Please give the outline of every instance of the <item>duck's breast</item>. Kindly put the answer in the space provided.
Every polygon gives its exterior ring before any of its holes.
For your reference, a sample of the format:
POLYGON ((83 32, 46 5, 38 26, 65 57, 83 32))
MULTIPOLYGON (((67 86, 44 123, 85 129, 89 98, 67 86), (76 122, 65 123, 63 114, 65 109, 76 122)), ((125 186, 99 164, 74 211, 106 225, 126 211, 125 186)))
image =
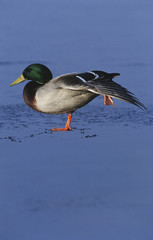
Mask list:
POLYGON ((23 92, 23 97, 26 104, 30 107, 35 110, 38 110, 36 105, 36 101, 35 96, 37 91, 42 85, 36 82, 32 81, 29 82, 29 83, 25 85, 23 92))

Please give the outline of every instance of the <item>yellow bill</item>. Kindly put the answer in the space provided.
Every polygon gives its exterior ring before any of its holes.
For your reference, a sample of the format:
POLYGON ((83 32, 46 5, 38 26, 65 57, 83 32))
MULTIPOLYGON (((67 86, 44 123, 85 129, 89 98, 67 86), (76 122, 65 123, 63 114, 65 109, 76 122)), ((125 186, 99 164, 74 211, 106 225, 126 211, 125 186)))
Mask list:
POLYGON ((26 77, 25 79, 22 73, 21 76, 10 85, 11 86, 15 85, 19 83, 27 80, 26 77))

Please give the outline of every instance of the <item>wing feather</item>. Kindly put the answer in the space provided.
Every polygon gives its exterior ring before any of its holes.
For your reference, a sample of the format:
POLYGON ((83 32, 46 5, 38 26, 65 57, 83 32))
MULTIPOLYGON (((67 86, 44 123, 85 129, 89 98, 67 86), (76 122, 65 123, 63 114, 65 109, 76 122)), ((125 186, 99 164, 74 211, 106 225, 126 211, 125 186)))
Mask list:
MULTIPOLYGON (((107 95, 111 97, 119 99, 135 105, 140 108, 146 108, 140 101, 139 99, 134 96, 134 94, 129 91, 128 90, 112 80, 112 77, 119 75, 120 74, 108 74, 104 72, 105 77, 103 73, 102 76, 95 79, 95 78, 94 74, 94 79, 91 79, 91 75, 89 76, 88 74, 88 78, 87 82, 84 76, 83 78, 83 74, 76 74, 64 75, 60 77, 58 83, 58 87, 71 90, 78 91, 87 91, 97 95, 107 95), (111 75, 109 79, 108 76, 111 75), (90 81, 89 79, 90 76, 90 81)), ((97 74, 100 75, 99 72, 94 71, 96 75, 97 74)), ((92 75, 92 72, 88 73, 92 75)))

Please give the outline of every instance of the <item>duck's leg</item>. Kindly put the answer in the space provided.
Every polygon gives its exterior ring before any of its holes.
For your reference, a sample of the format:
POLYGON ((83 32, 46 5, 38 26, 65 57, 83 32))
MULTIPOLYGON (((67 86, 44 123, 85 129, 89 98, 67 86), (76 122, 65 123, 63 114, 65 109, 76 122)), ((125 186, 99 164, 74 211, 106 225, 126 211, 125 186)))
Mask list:
POLYGON ((104 95, 104 105, 112 105, 114 109, 114 106, 113 99, 110 97, 106 95, 104 95))
POLYGON ((68 118, 66 123, 65 128, 58 128, 54 127, 54 128, 50 130, 52 131, 66 131, 71 130, 71 129, 70 125, 72 117, 72 114, 68 114, 68 118))

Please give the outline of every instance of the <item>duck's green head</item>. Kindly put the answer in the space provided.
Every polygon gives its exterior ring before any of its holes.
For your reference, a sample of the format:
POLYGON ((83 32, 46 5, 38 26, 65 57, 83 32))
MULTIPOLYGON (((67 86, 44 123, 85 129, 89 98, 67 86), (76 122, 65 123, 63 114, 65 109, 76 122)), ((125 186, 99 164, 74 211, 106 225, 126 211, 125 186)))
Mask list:
POLYGON ((11 86, 15 85, 26 80, 32 80, 37 82, 41 84, 47 83, 48 81, 52 79, 52 74, 50 70, 45 66, 41 64, 32 64, 30 65, 24 69, 24 70, 20 77, 16 80, 9 86, 11 86))

